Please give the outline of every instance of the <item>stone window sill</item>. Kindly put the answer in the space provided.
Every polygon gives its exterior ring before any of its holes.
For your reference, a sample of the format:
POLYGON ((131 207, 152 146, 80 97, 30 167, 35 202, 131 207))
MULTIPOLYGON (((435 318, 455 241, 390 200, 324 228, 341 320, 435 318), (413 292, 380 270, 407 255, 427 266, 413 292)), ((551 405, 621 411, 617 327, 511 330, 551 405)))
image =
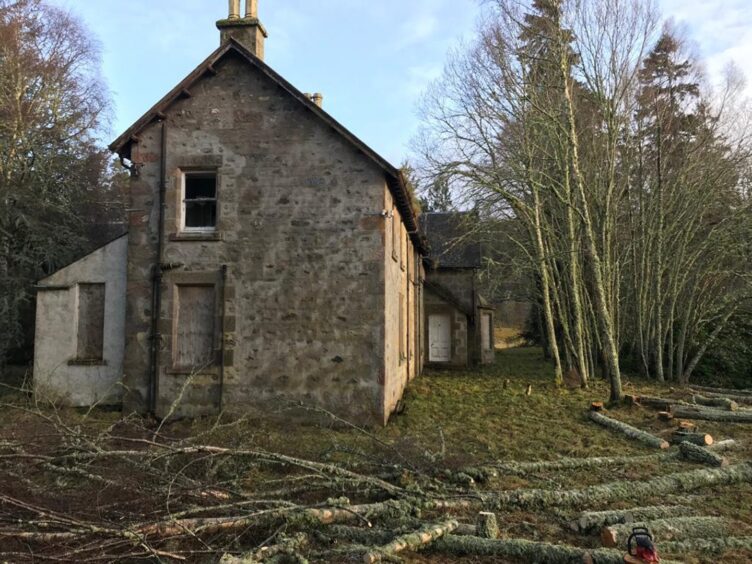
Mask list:
POLYGON ((107 366, 107 361, 102 359, 70 359, 67 364, 70 366, 107 366))
POLYGON ((222 233, 216 232, 181 232, 177 233, 173 233, 169 235, 169 241, 210 242, 222 241, 223 239, 222 233))

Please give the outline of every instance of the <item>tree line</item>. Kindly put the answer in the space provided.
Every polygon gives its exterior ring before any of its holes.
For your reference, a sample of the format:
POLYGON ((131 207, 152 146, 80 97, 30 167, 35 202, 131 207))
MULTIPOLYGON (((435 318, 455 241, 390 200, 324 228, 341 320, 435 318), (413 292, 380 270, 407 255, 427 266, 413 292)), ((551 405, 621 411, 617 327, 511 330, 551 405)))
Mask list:
POLYGON ((596 373, 610 380, 612 401, 622 398, 622 372, 624 365, 662 381, 688 382, 700 362, 722 333, 750 312, 752 237, 749 118, 739 73, 730 68, 721 87, 711 86, 678 33, 669 25, 663 24, 652 3, 638 0, 534 0, 531 5, 512 0, 492 0, 474 44, 453 54, 440 80, 430 90, 423 105, 424 126, 418 141, 422 175, 432 196, 450 186, 453 197, 475 208, 484 220, 476 225, 484 239, 504 255, 512 247, 526 269, 542 319, 542 339, 554 364, 557 383, 567 371, 576 371, 584 386, 596 373))
POLYGON ((69 13, 38 0, 0 0, 0 336, 0 367, 11 352, 25 346, 28 350, 21 356, 28 358, 33 326, 34 282, 103 242, 117 231, 122 231, 122 202, 118 189, 118 175, 99 137, 106 132, 110 107, 109 93, 101 77, 99 47, 83 24, 69 13))

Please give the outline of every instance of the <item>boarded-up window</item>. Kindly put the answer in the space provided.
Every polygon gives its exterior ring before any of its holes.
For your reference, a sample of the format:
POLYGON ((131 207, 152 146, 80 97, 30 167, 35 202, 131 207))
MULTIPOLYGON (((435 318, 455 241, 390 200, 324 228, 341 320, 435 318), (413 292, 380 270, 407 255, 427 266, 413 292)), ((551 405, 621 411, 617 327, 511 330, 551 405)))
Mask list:
POLYGON ((215 348, 215 287, 210 285, 179 285, 176 292, 176 307, 174 353, 174 362, 176 367, 193 369, 205 367, 214 364, 215 348))
POLYGON ((105 284, 99 284, 78 284, 78 290, 79 294, 77 340, 77 359, 85 361, 103 361, 105 290, 105 284))
POLYGON ((405 326, 405 298, 403 293, 399 293, 399 322, 398 326, 399 336, 399 357, 401 362, 406 359, 405 350, 406 337, 405 326))
POLYGON ((493 341, 492 337, 493 333, 493 328, 492 315, 488 313, 483 313, 481 316, 481 342, 483 350, 488 350, 492 349, 493 345, 493 341))
POLYGON ((403 271, 405 268, 405 261, 407 244, 406 243, 407 233, 405 228, 400 223, 400 265, 403 271))
POLYGON ((399 244, 399 237, 400 221, 398 213, 395 207, 393 205, 392 212, 392 230, 391 237, 392 257, 395 261, 398 260, 399 244))

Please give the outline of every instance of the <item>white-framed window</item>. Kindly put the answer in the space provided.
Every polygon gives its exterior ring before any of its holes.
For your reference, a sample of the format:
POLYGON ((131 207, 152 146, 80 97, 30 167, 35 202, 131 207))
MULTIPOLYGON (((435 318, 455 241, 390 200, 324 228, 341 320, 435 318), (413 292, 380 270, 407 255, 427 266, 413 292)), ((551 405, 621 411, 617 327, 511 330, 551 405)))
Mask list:
POLYGON ((218 197, 218 176, 216 171, 185 171, 182 176, 182 211, 181 230, 188 232, 203 232, 216 231, 217 225, 218 197))

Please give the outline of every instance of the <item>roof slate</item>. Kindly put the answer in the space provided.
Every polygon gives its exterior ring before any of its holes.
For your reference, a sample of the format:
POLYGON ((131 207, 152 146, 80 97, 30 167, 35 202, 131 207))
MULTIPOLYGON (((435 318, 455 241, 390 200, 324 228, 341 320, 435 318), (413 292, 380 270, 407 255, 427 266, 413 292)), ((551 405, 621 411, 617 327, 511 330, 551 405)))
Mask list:
POLYGON ((482 267, 481 256, 481 244, 471 239, 471 226, 476 216, 471 212, 428 212, 420 216, 421 230, 427 242, 429 250, 428 257, 439 268, 478 268, 482 267))

